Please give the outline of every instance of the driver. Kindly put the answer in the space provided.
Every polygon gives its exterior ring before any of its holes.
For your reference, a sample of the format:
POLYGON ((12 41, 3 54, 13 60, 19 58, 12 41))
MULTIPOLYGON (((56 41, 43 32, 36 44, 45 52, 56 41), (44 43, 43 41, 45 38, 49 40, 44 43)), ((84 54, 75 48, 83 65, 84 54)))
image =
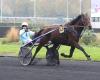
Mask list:
POLYGON ((35 32, 34 32, 30 30, 27 22, 23 22, 21 25, 21 29, 19 33, 21 43, 24 44, 28 43, 32 41, 32 38, 31 37, 35 35, 35 32))

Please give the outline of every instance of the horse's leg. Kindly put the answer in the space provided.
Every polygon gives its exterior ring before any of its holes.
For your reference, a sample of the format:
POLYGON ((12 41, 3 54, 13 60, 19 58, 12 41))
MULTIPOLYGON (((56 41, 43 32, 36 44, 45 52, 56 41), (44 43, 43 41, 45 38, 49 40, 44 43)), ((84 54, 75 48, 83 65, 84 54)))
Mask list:
POLYGON ((72 45, 70 49, 70 53, 71 54, 67 55, 63 53, 61 53, 61 57, 62 56, 66 58, 71 58, 73 55, 73 53, 75 49, 74 45, 73 47, 72 45))
POLYGON ((84 47, 82 47, 76 42, 72 43, 74 44, 74 46, 83 52, 87 59, 87 60, 91 60, 90 55, 87 54, 83 48, 84 47))
MULTIPOLYGON (((31 64, 37 54, 44 45, 48 43, 49 39, 49 36, 48 35, 46 36, 40 40, 40 42, 37 48, 36 49, 34 54, 30 63, 31 64)), ((48 48, 47 46, 46 48, 48 48)))
POLYGON ((37 47, 35 52, 31 60, 30 64, 31 64, 35 57, 42 47, 42 45, 38 45, 38 47, 37 47))
MULTIPOLYGON (((64 54, 66 53, 61 53, 61 57, 62 56, 66 58, 71 58, 73 55, 75 48, 75 46, 71 46, 70 50, 70 54, 68 55, 64 54)), ((79 42, 79 41, 80 40, 76 41, 79 42)))
POLYGON ((53 47, 54 49, 58 49, 57 50, 56 54, 53 55, 55 55, 56 63, 58 66, 60 63, 59 59, 59 55, 58 51, 60 47, 60 45, 58 44, 54 44, 53 47))

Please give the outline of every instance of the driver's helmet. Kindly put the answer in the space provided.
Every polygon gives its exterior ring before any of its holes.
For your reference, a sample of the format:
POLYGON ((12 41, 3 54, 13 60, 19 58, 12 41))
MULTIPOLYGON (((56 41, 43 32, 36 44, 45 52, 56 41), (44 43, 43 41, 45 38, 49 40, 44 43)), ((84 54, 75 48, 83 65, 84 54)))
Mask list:
POLYGON ((28 23, 27 22, 23 22, 21 25, 22 29, 24 27, 28 27, 28 23))

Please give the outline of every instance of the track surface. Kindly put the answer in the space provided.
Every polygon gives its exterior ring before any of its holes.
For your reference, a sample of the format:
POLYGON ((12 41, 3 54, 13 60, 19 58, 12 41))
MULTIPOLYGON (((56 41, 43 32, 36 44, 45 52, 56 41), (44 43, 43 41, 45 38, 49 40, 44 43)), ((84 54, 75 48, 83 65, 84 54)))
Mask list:
POLYGON ((0 80, 100 80, 100 62, 94 62, 78 61, 62 60, 59 61, 61 62, 60 66, 46 66, 46 61, 44 60, 40 60, 37 64, 28 66, 22 66, 19 62, 18 58, 10 57, 0 57, 0 80))

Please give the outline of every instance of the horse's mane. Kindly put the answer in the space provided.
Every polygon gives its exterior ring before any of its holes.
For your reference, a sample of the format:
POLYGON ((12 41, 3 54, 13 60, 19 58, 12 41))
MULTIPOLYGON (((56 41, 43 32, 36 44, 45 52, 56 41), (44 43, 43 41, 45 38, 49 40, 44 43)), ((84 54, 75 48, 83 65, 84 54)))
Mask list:
POLYGON ((81 14, 79 15, 74 19, 67 23, 65 23, 65 26, 69 25, 73 25, 74 24, 79 20, 80 20, 83 15, 84 14, 81 14))

